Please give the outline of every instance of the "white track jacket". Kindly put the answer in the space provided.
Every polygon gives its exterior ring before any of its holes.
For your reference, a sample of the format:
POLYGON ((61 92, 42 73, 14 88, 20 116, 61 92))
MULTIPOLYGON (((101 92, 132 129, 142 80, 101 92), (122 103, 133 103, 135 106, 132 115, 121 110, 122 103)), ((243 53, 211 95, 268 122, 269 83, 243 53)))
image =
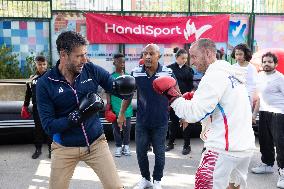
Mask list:
POLYGON ((204 146, 208 149, 214 149, 220 152, 240 152, 240 154, 245 154, 241 152, 253 151, 255 147, 255 139, 252 127, 252 117, 251 108, 245 85, 246 72, 245 68, 232 66, 227 62, 223 60, 218 60, 210 65, 200 82, 199 86, 191 100, 186 100, 181 97, 176 99, 171 105, 177 116, 184 119, 190 123, 201 121, 203 129, 201 136, 205 143, 204 146))

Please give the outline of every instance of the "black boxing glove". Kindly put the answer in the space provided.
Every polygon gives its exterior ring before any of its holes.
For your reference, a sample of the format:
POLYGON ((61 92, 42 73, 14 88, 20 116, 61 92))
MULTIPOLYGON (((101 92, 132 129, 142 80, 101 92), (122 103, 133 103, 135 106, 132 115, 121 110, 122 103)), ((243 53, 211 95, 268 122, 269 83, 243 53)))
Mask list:
POLYGON ((124 96, 128 96, 133 94, 136 88, 136 84, 135 79, 133 76, 127 75, 123 75, 116 78, 113 83, 113 88, 115 93, 124 96))
POLYGON ((68 116, 68 120, 74 125, 79 125, 85 120, 94 114, 103 109, 104 105, 104 103, 102 99, 98 94, 91 92, 86 95, 86 96, 82 98, 79 105, 79 109, 77 109, 71 112, 68 116))
POLYGON ((79 105, 79 111, 82 115, 84 117, 96 113, 104 108, 104 103, 101 97, 97 94, 93 92, 90 92, 82 99, 79 105))
POLYGON ((77 110, 72 111, 70 114, 69 112, 68 119, 69 121, 72 126, 79 126, 82 122, 82 117, 81 113, 77 110))

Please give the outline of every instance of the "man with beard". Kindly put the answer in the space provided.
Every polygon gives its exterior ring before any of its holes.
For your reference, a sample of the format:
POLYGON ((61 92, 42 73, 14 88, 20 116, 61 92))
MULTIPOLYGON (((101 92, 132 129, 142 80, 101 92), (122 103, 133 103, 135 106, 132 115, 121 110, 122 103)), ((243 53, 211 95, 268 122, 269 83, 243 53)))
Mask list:
POLYGON ((244 68, 232 66, 226 61, 216 59, 216 45, 211 39, 199 39, 191 45, 189 52, 191 63, 196 66, 197 71, 204 73, 199 85, 191 100, 185 96, 181 97, 175 89, 176 81, 169 77, 161 77, 153 81, 153 88, 160 94, 167 96, 171 103, 171 106, 178 117, 189 123, 194 123, 201 120, 203 126, 203 130, 201 137, 204 141, 204 145, 206 149, 202 154, 201 160, 195 176, 195 189, 208 188, 226 188, 228 185, 230 189, 238 187, 245 188, 249 163, 255 147, 255 140, 253 130, 251 126, 252 118, 252 113, 245 85, 246 70, 244 68))
POLYGON ((81 34, 71 31, 67 31, 60 34, 56 40, 57 50, 59 54, 59 59, 54 67, 41 77, 38 81, 36 92, 37 105, 43 128, 48 135, 52 136, 53 142, 51 146, 52 150, 51 159, 51 169, 49 185, 49 189, 67 189, 76 166, 81 161, 83 161, 94 170, 102 183, 104 189, 122 189, 123 186, 118 175, 116 167, 104 134, 102 125, 99 118, 98 111, 103 108, 103 102, 97 93, 99 85, 108 92, 114 94, 122 94, 119 88, 118 84, 124 84, 124 95, 128 92, 132 92, 136 83, 132 84, 131 91, 126 91, 129 82, 123 83, 128 77, 114 79, 108 72, 101 67, 88 61, 87 56, 87 42, 81 34))
MULTIPOLYGON (((135 135, 137 158, 142 178, 134 188, 135 189, 142 189, 152 187, 155 189, 162 189, 160 181, 163 176, 163 171, 165 163, 165 143, 168 124, 168 100, 166 97, 162 96, 155 92, 152 86, 153 80, 161 76, 170 76, 174 77, 171 69, 163 66, 158 62, 161 56, 159 46, 155 44, 149 44, 144 48, 143 53, 144 65, 137 67, 133 70, 132 75, 135 77, 137 90, 137 112, 136 131, 135 135), (147 154, 150 142, 152 144, 155 157, 155 164, 153 174, 153 185, 151 182, 149 167, 149 162, 147 154)), ((131 102, 131 100, 123 100, 122 106, 117 121, 120 126, 125 122, 125 113, 126 109, 131 102)))
POLYGON ((276 153, 277 155, 276 160, 279 168, 278 170, 280 175, 277 183, 277 187, 284 188, 284 76, 279 72, 275 69, 278 63, 276 55, 270 52, 268 52, 262 56, 262 65, 263 71, 259 73, 259 80, 257 85, 257 89, 259 94, 259 98, 256 109, 253 114, 253 119, 255 119, 257 113, 259 108, 259 140, 261 156, 261 160, 262 162, 259 166, 252 168, 252 172, 258 174, 273 173, 273 166, 275 159, 275 154, 274 145, 276 148, 276 153))

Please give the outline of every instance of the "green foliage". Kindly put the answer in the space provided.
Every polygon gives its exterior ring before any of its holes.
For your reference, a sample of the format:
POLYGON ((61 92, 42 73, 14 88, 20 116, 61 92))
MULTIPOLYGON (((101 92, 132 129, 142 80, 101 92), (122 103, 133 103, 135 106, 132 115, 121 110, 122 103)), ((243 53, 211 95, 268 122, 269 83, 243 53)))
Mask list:
POLYGON ((35 71, 35 57, 34 53, 31 53, 31 55, 26 57, 26 65, 21 69, 19 66, 19 62, 17 58, 18 55, 12 52, 12 48, 7 47, 6 44, 3 44, 0 48, 0 79, 14 79, 29 78, 35 71))
POLYGON ((1 0, 0 16, 5 17, 31 17, 46 18, 50 18, 51 16, 51 12, 50 5, 51 1, 49 0, 1 0))
POLYGON ((5 46, 7 45, 3 44, 0 48, 0 79, 10 79, 22 78, 22 75, 19 67, 19 63, 17 59, 18 54, 13 54, 12 51, 12 49, 5 46))
POLYGON ((27 56, 26 59, 26 64, 23 68, 22 70, 22 74, 24 78, 28 78, 33 74, 35 73, 35 56, 32 52, 31 55, 27 56))

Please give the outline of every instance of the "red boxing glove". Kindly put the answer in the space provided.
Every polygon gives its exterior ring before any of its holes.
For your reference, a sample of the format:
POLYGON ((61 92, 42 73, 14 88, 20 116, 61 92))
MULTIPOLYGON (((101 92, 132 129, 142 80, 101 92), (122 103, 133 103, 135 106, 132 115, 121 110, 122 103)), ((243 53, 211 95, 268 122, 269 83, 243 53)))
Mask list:
POLYGON ((25 119, 29 119, 31 116, 30 112, 29 111, 27 106, 22 106, 21 113, 21 118, 25 119))
POLYGON ((157 78, 153 81, 153 85, 152 83, 154 89, 158 94, 165 95, 168 99, 170 103, 174 101, 177 98, 181 96, 181 95, 180 91, 176 88, 177 84, 176 80, 173 78, 169 76, 162 76, 157 78))
POLYGON ((112 123, 116 121, 116 114, 110 110, 106 110, 105 113, 105 118, 107 121, 112 123))
POLYGON ((112 123, 116 121, 116 114, 112 111, 111 106, 110 104, 106 104, 105 114, 105 118, 107 121, 112 123))
POLYGON ((144 59, 140 59, 139 62, 139 66, 145 65, 144 64, 144 59))
POLYGON ((187 92, 182 95, 182 97, 186 99, 187 100, 191 100, 193 98, 194 92, 193 91, 191 92, 187 92))

